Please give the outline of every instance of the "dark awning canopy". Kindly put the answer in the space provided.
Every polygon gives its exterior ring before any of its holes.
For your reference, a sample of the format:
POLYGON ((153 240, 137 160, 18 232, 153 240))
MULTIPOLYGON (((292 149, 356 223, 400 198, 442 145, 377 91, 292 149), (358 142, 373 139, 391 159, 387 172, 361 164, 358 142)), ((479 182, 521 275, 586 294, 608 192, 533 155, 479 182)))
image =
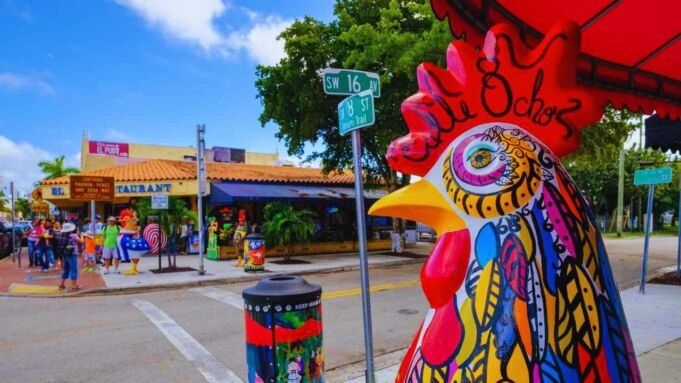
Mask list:
MULTIPOLYGON (((352 200, 355 198, 355 192, 353 187, 322 186, 276 184, 246 183, 213 183, 211 186, 211 194, 209 198, 209 203, 213 205, 227 205, 235 202, 252 201, 263 202, 277 200, 286 200, 293 201, 308 200, 325 201, 352 200)), ((388 193, 380 190, 365 190, 364 195, 366 199, 375 200, 379 199, 388 193)))
POLYGON ((652 114, 654 109, 661 117, 681 118, 681 25, 678 20, 681 10, 681 2, 664 0, 441 0, 430 0, 437 18, 448 19, 453 35, 464 38, 474 45, 480 45, 490 27, 498 23, 508 23, 518 28, 528 46, 535 46, 553 25, 559 21, 567 19, 576 22, 581 28, 582 38, 578 80, 604 103, 610 102, 618 108, 624 107, 652 114))
POLYGON ((662 119, 657 115, 653 115, 645 120, 645 147, 647 148, 660 149, 664 151, 670 150, 673 151, 681 151, 681 121, 671 121, 667 119, 662 119))

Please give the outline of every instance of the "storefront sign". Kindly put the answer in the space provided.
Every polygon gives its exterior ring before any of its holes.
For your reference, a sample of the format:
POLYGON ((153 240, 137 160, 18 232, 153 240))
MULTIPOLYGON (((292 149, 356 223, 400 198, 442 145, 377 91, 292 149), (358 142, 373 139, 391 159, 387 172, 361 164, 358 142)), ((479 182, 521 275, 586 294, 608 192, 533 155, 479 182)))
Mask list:
POLYGON ((156 193, 151 195, 151 203, 152 209, 168 209, 169 202, 169 198, 167 194, 156 193))
POLYGON ((52 187, 51 190, 51 195, 54 196, 65 196, 65 192, 63 187, 52 187))
POLYGON ((49 213, 49 204, 47 203, 39 202, 37 203, 33 203, 32 206, 32 212, 35 214, 45 214, 49 213))
POLYGON ((116 194, 125 194, 148 193, 169 193, 171 190, 172 184, 168 183, 150 183, 146 184, 117 185, 116 186, 116 194))
POLYGON ((120 157, 129 157, 129 145, 124 143, 117 143, 97 141, 89 141, 89 153, 92 154, 113 156, 120 157))
POLYGON ((70 198, 73 200, 89 201, 94 200, 106 201, 114 199, 114 177, 78 176, 70 176, 70 198))

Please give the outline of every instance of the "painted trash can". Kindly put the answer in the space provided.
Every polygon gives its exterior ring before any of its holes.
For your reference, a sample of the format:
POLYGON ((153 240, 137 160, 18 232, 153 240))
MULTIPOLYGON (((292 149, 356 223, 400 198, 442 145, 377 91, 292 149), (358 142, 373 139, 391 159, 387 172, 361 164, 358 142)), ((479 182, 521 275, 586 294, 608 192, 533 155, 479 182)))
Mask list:
POLYGON ((244 253, 246 264, 243 271, 250 272, 257 272, 265 270, 265 262, 266 244, 265 237, 258 233, 247 234, 244 240, 244 253))
POLYGON ((324 383, 324 358, 323 349, 321 295, 322 291, 321 286, 310 284, 300 276, 277 276, 262 279, 254 286, 244 290, 247 372, 247 383, 324 383))

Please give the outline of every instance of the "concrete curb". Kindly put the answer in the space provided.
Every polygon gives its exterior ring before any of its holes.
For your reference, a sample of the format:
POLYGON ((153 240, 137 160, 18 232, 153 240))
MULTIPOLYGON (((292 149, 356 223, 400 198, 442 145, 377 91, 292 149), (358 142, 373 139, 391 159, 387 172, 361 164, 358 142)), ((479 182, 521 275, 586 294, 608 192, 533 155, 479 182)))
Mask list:
MULTIPOLYGON (((263 274, 250 274, 239 277, 210 279, 142 286, 119 287, 111 288, 106 287, 102 288, 97 288, 70 293, 55 295, 20 294, 0 293, 0 297, 23 298, 67 298, 116 295, 128 295, 165 290, 174 290, 186 288, 212 286, 224 284, 233 284, 257 281, 262 278, 263 274)), ((323 274, 352 271, 359 270, 359 264, 350 266, 337 266, 299 272, 274 272, 265 274, 268 276, 283 275, 300 275, 323 274)), ((392 267, 423 263, 426 258, 404 259, 381 263, 370 264, 369 269, 392 267)))

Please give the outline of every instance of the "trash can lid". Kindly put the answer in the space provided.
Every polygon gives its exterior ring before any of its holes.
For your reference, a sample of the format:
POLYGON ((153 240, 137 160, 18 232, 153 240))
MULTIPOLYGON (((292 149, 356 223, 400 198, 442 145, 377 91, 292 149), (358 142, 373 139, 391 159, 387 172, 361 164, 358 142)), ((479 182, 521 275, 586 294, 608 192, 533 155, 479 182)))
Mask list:
POLYGON ((299 276, 292 276, 285 275, 263 278, 254 286, 244 289, 242 294, 245 301, 256 303, 296 303, 319 298, 321 295, 321 286, 308 283, 306 280, 299 276))
POLYGON ((246 236, 245 239, 254 240, 259 239, 263 239, 266 238, 262 235, 258 233, 251 233, 246 236))

